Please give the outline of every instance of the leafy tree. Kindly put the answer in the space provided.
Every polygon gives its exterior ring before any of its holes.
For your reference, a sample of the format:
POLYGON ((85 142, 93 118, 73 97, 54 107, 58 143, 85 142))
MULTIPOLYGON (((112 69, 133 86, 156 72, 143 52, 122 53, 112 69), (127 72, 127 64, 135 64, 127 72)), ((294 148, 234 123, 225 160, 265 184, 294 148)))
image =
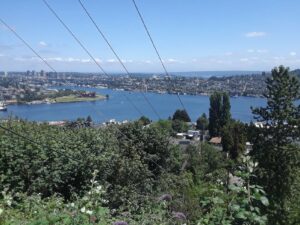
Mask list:
POLYGON ((187 132, 188 129, 188 125, 184 121, 176 119, 177 120, 172 120, 172 129, 176 132, 187 132))
POLYGON ((191 120, 188 114, 185 110, 180 110, 178 109, 173 115, 172 120, 179 120, 185 122, 191 122, 191 120))
POLYGON ((85 122, 85 126, 87 127, 91 127, 93 125, 93 121, 91 116, 89 115, 86 120, 85 122))
POLYGON ((223 127, 222 132, 222 145, 223 151, 227 152, 229 154, 230 158, 235 160, 245 152, 246 136, 246 131, 244 126, 241 122, 237 121, 232 121, 223 127))
POLYGON ((197 119, 196 124, 197 122, 196 128, 202 131, 206 130, 208 127, 208 122, 209 124, 207 117, 205 113, 204 113, 197 119))
POLYGON ((299 160, 299 151, 294 145, 296 139, 299 135, 298 125, 299 127, 300 114, 299 107, 296 106, 296 100, 299 99, 300 84, 298 80, 289 74, 289 69, 282 66, 272 69, 272 75, 266 79, 267 89, 265 96, 267 99, 267 106, 253 109, 253 113, 258 121, 263 123, 264 127, 256 130, 256 135, 254 139, 253 154, 259 164, 259 168, 257 171, 258 181, 265 189, 269 195, 271 206, 270 224, 287 224, 287 216, 289 209, 285 209, 286 202, 291 193, 291 189, 294 179, 294 175, 297 168, 297 160, 299 160))
POLYGON ((145 126, 151 123, 151 120, 145 116, 141 116, 139 120, 138 121, 144 126, 145 126))

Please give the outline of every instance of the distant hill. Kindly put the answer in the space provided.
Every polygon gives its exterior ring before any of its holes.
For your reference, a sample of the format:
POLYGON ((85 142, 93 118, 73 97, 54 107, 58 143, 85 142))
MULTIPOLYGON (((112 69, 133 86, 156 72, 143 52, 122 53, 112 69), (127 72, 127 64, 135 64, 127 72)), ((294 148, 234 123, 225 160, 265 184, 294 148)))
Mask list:
POLYGON ((214 76, 215 77, 233 76, 240 75, 245 75, 260 74, 263 72, 261 71, 191 71, 189 72, 172 72, 171 74, 173 75, 191 77, 202 77, 206 78, 214 76))
POLYGON ((300 69, 296 69, 296 70, 291 71, 291 73, 299 77, 300 79, 300 69))

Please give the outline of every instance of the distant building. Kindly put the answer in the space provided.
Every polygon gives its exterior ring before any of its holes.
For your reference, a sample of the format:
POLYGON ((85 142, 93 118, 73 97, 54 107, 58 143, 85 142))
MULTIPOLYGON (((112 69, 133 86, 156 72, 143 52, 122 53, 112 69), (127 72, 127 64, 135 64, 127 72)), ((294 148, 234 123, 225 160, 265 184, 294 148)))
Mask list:
POLYGON ((67 123, 64 121, 51 121, 47 123, 50 125, 55 126, 63 126, 67 123))
POLYGON ((218 146, 221 146, 222 140, 222 138, 220 137, 212 137, 209 141, 210 144, 218 146))
POLYGON ((80 93, 80 97, 85 98, 95 98, 96 97, 96 93, 94 92, 89 92, 85 93, 80 93))

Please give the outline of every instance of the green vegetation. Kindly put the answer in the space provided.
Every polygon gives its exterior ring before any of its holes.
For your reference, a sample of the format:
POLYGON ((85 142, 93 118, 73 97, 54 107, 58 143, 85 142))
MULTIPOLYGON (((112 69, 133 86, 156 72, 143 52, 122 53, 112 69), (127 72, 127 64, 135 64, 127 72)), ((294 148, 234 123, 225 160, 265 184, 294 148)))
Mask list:
POLYGON ((209 119, 209 132, 211 136, 211 137, 220 136, 221 134, 222 127, 226 125, 231 120, 231 116, 230 109, 231 108, 230 103, 229 95, 226 93, 214 92, 210 97, 209 119))
POLYGON ((205 113, 204 113, 197 119, 196 123, 196 125, 197 123, 196 128, 202 131, 207 130, 208 128, 208 126, 209 122, 205 113))
MULTIPOLYGON (((231 186, 230 194, 227 193, 227 187, 226 158, 223 153, 206 144, 197 146, 192 146, 185 151, 169 143, 169 131, 161 127, 162 122, 155 123, 146 129, 138 122, 120 126, 111 126, 104 128, 96 128, 84 126, 75 129, 56 127, 22 121, 8 121, 2 125, 35 140, 39 145, 14 136, 1 130, 0 149, 0 164, 2 197, 0 201, 0 207, 1 211, 0 220, 2 224, 56 224, 108 224, 114 221, 125 221, 129 224, 180 224, 184 223, 195 224, 207 224, 217 221, 218 215, 223 215, 222 222, 247 219, 260 218, 260 214, 251 214, 252 201, 242 206, 243 214, 239 214, 239 210, 235 204, 239 204, 246 196, 242 187, 231 186)), ((256 206, 264 195, 259 195, 256 206)))
MULTIPOLYGON (((300 168, 299 162, 300 156, 299 147, 296 143, 300 136, 299 130, 300 122, 300 106, 295 104, 300 97, 300 85, 299 80, 289 74, 288 68, 281 66, 272 70, 272 76, 266 80, 267 88, 267 92, 265 96, 267 99, 267 106, 254 109, 253 112, 257 119, 263 123, 263 128, 257 129, 252 141, 254 144, 254 150, 252 154, 260 166, 257 171, 257 182, 264 187, 269 195, 271 206, 268 210, 270 215, 269 219, 272 224, 289 224, 290 214, 293 210, 289 200, 296 196, 292 195, 294 191, 300 188, 300 182, 296 183, 296 177, 300 168)), ((299 216, 296 221, 299 223, 299 216)))
MULTIPOLYGON (((258 120, 263 122, 264 126, 259 128, 252 125, 248 126, 230 119, 230 103, 225 94, 212 97, 212 105, 219 109, 219 124, 217 129, 222 138, 223 151, 204 142, 182 148, 174 143, 171 136, 187 121, 177 117, 173 120, 161 120, 146 126, 150 120, 144 117, 135 122, 122 125, 112 125, 98 128, 93 126, 91 117, 70 122, 64 128, 31 122, 14 120, 2 121, 0 125, 26 138, 18 137, 4 129, 0 129, 0 225, 34 224, 91 225, 98 224, 129 225, 180 225, 184 224, 211 225, 271 225, 275 224, 286 225, 299 224, 300 181, 299 148, 297 141, 299 137, 300 111, 295 101, 299 98, 299 83, 290 76, 286 67, 273 69, 271 78, 267 80, 268 90, 268 106, 253 110, 258 120), (254 146, 250 155, 245 153, 245 143, 249 139, 254 146)), ((201 127, 207 124, 201 116, 201 127)))
POLYGON ((56 103, 68 103, 75 102, 90 101, 94 101, 106 99, 106 97, 101 95, 97 95, 94 97, 82 97, 75 95, 67 95, 69 96, 64 96, 51 99, 51 101, 55 102, 56 103))
POLYGON ((179 120, 185 122, 191 122, 191 120, 188 114, 185 110, 176 110, 176 111, 173 116, 172 119, 173 120, 179 120))
POLYGON ((93 101, 107 99, 107 96, 99 95, 93 92, 77 91, 67 89, 65 90, 57 90, 59 91, 50 90, 46 91, 41 89, 33 90, 33 91, 30 89, 26 89, 25 92, 17 97, 17 102, 23 104, 21 103, 26 103, 34 101, 46 101, 54 103, 63 103, 74 102, 89 101, 93 101))

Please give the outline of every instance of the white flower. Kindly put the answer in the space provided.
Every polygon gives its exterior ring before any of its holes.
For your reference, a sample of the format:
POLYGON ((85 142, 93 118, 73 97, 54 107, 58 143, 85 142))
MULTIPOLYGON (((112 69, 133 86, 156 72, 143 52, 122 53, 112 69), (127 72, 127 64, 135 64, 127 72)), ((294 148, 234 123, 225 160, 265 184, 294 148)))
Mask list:
POLYGON ((106 204, 107 202, 108 204, 108 200, 103 199, 102 202, 106 204))
POLYGON ((11 200, 7 200, 6 202, 8 206, 11 206, 12 203, 11 200))
POLYGON ((100 185, 95 188, 100 191, 101 191, 102 187, 101 185, 100 185))
POLYGON ((83 207, 79 210, 83 213, 87 212, 86 211, 85 207, 83 207))
POLYGON ((0 216, 2 214, 4 210, 0 208, 0 216))
POLYGON ((89 210, 88 210, 85 212, 89 215, 92 215, 93 211, 89 210))
POLYGON ((75 204, 73 203, 70 204, 71 207, 75 207, 75 204))

